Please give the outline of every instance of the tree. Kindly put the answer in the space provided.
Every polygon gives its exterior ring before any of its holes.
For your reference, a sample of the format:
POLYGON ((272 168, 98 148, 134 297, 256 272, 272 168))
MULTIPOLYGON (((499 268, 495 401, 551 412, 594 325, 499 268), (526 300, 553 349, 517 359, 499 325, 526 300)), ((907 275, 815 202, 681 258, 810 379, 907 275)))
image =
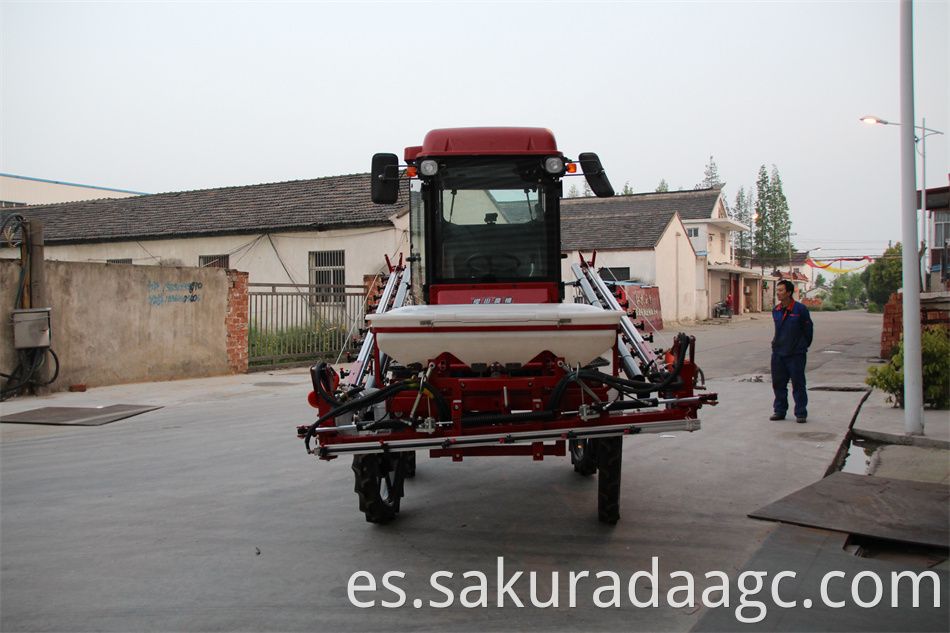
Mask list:
POLYGON ((584 184, 583 193, 583 197, 593 197, 594 195, 589 185, 585 179, 584 184))
MULTIPOLYGON (((744 188, 740 186, 736 196, 733 208, 734 217, 737 221, 749 226, 752 224, 752 202, 751 197, 746 195, 744 188)), ((752 258, 752 234, 748 231, 736 232, 735 244, 736 256, 739 260, 752 258)))
POLYGON ((567 195, 568 198, 576 198, 580 197, 580 193, 577 187, 576 183, 572 183, 567 195))
POLYGON ((717 166, 712 155, 710 156, 710 160, 705 169, 703 181, 696 185, 693 189, 707 189, 724 185, 720 179, 717 166))
POLYGON ((868 267, 868 293, 870 301, 882 305, 888 302, 890 295, 902 287, 902 246, 900 242, 893 247, 887 249, 882 256, 868 267))
POLYGON ((755 238, 756 259, 763 265, 778 267, 789 262, 791 252, 794 248, 790 241, 791 227, 787 200, 784 194, 782 182, 777 168, 774 164, 770 175, 763 164, 760 168, 756 185, 756 195, 755 208, 757 219, 755 238))
POLYGON ((769 207, 767 203, 769 195, 769 185, 768 174, 764 165, 759 169, 756 185, 756 193, 753 206, 755 213, 756 224, 753 237, 754 247, 754 256, 764 267, 766 263, 766 244, 768 235, 769 213, 769 207))
POLYGON ((630 186, 629 181, 627 181, 624 186, 622 190, 618 195, 632 195, 634 192, 630 186))
POLYGON ((815 285, 823 287, 827 285, 827 281, 825 278, 822 273, 818 273, 816 278, 815 281, 815 285))
POLYGON ((860 273, 854 272, 837 276, 832 284, 831 299, 832 303, 839 304, 855 305, 857 301, 862 301, 868 296, 860 273))
POLYGON ((654 191, 660 193, 669 191, 669 185, 665 179, 661 179, 661 180, 657 187, 654 191))

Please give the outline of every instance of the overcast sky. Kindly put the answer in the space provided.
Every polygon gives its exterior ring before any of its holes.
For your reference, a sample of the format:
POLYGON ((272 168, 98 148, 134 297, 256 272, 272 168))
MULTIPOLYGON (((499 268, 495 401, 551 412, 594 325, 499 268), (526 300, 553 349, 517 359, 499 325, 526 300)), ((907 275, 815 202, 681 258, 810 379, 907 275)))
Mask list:
MULTIPOLYGON (((866 114, 900 122, 899 67, 899 6, 896 1, 866 2, 53 2, 2 0, 0 173, 151 193, 295 180, 368 171, 372 154, 417 145, 431 128, 491 125, 537 126, 551 128, 566 156, 598 152, 616 190, 628 182, 635 192, 652 192, 663 178, 673 190, 694 188, 713 155, 731 204, 739 187, 753 188, 760 165, 779 167, 790 209, 796 246, 829 254, 874 255, 901 238, 899 128, 859 123, 866 114)), ((950 2, 917 0, 914 9, 916 113, 931 128, 949 133, 950 2)), ((947 135, 927 138, 927 187, 947 186, 949 148, 947 135)))

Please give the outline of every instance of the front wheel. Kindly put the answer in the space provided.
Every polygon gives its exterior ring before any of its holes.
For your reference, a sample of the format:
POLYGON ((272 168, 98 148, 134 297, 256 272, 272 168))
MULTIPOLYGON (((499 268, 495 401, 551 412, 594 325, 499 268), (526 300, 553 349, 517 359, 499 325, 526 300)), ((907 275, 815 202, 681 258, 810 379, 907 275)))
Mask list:
POLYGON ((364 512, 367 522, 385 524, 394 519, 399 510, 400 500, 402 496, 406 469, 406 458, 401 452, 392 454, 375 454, 355 455, 352 466, 355 476, 355 491, 358 495, 360 511, 364 512))
POLYGON ((574 439, 569 442, 572 466, 577 473, 583 476, 588 476, 594 474, 597 470, 597 441, 594 437, 590 439, 574 439))

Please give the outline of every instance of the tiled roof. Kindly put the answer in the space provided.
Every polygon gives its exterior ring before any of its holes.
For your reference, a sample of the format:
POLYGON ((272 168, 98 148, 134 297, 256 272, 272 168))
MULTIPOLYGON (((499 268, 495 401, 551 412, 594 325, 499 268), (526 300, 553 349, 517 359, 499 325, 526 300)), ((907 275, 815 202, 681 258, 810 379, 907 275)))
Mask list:
MULTIPOLYGON (((713 214, 716 209, 716 204, 721 194, 721 187, 709 189, 689 190, 659 193, 647 193, 619 196, 603 199, 605 201, 625 201, 631 204, 633 208, 639 211, 676 211, 682 220, 703 220, 714 219, 713 214)), ((564 200, 565 203, 588 200, 590 198, 569 198, 564 200)))
POLYGON ((370 174, 357 174, 297 181, 149 195, 118 199, 104 199, 17 208, 15 212, 29 219, 39 219, 43 222, 44 239, 47 244, 187 237, 228 234, 304 230, 325 230, 369 226, 392 226, 391 216, 408 204, 408 184, 404 179, 399 201, 394 205, 377 205, 370 200, 370 174))
POLYGON ((667 205, 663 208, 657 208, 646 199, 636 195, 605 198, 570 198, 562 200, 561 219, 561 251, 600 249, 598 250, 630 250, 654 248, 665 230, 676 214, 676 210, 667 205))

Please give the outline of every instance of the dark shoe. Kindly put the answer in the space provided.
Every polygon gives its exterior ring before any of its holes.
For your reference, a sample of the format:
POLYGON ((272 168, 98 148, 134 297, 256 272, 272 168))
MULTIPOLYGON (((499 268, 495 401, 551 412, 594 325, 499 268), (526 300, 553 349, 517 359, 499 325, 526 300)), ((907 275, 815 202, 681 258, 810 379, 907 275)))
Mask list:
POLYGON ((785 415, 776 414, 771 415, 769 419, 771 421, 778 421, 783 420, 785 419, 785 415))
POLYGON ((807 418, 805 417, 797 417, 796 420, 797 423, 802 424, 807 422, 807 418))

